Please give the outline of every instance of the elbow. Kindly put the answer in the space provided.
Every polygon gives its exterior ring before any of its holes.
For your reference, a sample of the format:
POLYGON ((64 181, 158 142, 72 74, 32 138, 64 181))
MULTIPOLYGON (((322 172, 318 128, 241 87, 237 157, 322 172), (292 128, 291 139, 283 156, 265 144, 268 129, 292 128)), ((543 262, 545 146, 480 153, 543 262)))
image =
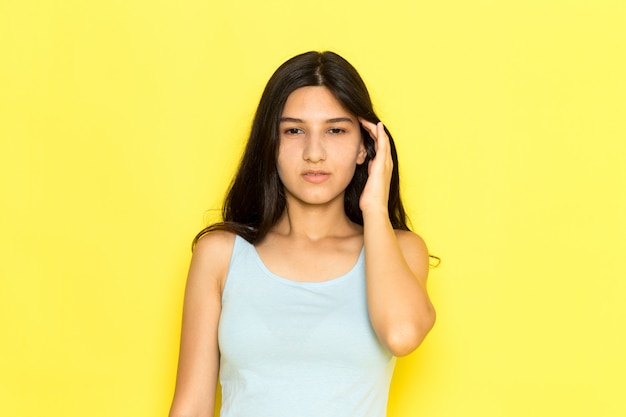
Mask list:
POLYGON ((175 398, 172 404, 169 412, 168 417, 211 417, 215 414, 213 408, 210 404, 200 404, 184 401, 186 402, 179 401, 175 398))
POLYGON ((419 319, 412 322, 399 323, 389 330, 383 339, 383 343, 392 355, 396 357, 406 356, 416 350, 421 344, 434 325, 436 318, 435 310, 431 306, 427 314, 422 315, 419 319))

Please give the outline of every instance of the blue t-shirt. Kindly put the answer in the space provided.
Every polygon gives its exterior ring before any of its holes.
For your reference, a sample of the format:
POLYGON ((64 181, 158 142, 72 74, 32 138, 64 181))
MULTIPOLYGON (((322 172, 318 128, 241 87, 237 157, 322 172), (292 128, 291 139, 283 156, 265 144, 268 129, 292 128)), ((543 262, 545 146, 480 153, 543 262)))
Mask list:
POLYGON ((385 417, 389 386, 396 359, 379 343, 370 323, 367 308, 364 257, 363 250, 355 266, 345 275, 324 282, 299 282, 275 275, 264 265, 255 248, 237 235, 222 298, 222 311, 219 324, 220 378, 222 389, 221 417, 385 417))

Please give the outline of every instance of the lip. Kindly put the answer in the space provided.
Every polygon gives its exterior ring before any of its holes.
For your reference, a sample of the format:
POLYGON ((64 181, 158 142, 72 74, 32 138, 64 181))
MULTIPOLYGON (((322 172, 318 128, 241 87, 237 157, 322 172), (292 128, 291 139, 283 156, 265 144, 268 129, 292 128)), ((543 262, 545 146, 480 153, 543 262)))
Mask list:
POLYGON ((303 179, 308 182, 312 183, 317 184, 321 183, 325 181, 330 177, 330 173, 324 171, 318 170, 306 170, 302 175, 303 179))

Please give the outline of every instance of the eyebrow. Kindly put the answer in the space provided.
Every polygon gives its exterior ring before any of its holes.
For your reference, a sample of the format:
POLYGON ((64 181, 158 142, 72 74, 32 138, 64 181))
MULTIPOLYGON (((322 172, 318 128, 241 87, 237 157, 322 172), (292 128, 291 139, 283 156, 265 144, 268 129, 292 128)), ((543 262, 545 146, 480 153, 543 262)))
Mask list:
MULTIPOLYGON (((336 118, 332 118, 325 121, 327 123, 336 123, 345 122, 354 123, 354 122, 351 118, 345 117, 340 117, 336 118)), ((289 117, 281 117, 280 120, 281 123, 287 122, 296 123, 303 123, 305 122, 301 119, 289 117)))

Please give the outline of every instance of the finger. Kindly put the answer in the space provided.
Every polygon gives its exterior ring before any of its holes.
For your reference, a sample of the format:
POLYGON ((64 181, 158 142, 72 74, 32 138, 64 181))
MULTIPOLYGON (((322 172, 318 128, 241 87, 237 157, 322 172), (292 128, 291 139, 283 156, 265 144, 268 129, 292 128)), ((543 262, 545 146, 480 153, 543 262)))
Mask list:
POLYGON ((391 154, 391 150, 390 139, 385 130, 385 128, 382 122, 380 122, 376 125, 376 129, 377 139, 375 142, 376 154, 381 156, 381 160, 384 161, 385 165, 389 167, 393 167, 393 162, 391 154))
POLYGON ((377 135, 377 125, 365 119, 361 118, 359 118, 359 120, 361 124, 369 134, 372 139, 376 140, 378 136, 377 135))
POLYGON ((387 152, 387 150, 389 147, 389 138, 385 130, 385 128, 382 122, 378 122, 375 126, 372 122, 371 125, 375 130, 375 134, 371 134, 374 140, 377 153, 381 151, 387 152))
POLYGON ((380 122, 376 125, 377 135, 377 145, 382 148, 380 149, 386 151, 386 150, 389 146, 389 139, 385 131, 384 126, 382 122, 380 122))

